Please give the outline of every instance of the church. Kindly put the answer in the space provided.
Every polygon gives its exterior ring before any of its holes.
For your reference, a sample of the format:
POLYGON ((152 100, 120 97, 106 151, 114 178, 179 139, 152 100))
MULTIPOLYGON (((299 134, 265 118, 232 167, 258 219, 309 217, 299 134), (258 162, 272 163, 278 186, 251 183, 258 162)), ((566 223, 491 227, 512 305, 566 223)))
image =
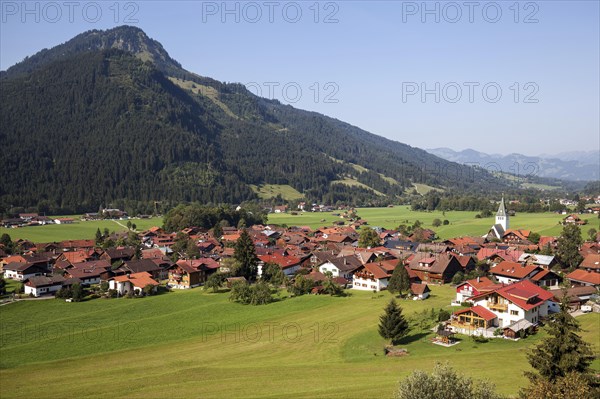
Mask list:
POLYGON ((495 218, 495 223, 490 229, 488 233, 485 237, 489 239, 497 238, 501 240, 506 232, 509 228, 509 215, 506 210, 504 198, 503 196, 498 209, 495 218))

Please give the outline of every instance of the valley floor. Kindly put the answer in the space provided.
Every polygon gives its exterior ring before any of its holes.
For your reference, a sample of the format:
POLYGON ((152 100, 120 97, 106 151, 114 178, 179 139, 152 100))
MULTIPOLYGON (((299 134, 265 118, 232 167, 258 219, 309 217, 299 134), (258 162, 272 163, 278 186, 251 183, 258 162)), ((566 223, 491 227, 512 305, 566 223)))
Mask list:
MULTIPOLYGON (((389 293, 352 292, 350 297, 308 296, 285 298, 265 306, 246 306, 230 302, 226 292, 214 294, 194 289, 138 299, 98 299, 77 303, 67 303, 61 300, 27 301, 0 307, 0 397, 5 398, 41 397, 50 398, 79 397, 177 398, 190 397, 215 398, 346 398, 391 397, 400 379, 417 369, 431 370, 436 361, 447 361, 458 370, 476 378, 490 379, 501 393, 514 395, 526 382, 522 372, 529 368, 524 351, 538 341, 544 333, 516 342, 499 339, 478 345, 467 337, 461 337, 462 343, 450 348, 432 345, 430 332, 415 326, 403 344, 409 351, 409 355, 401 358, 385 358, 382 351, 384 342, 377 333, 378 318, 390 297, 389 293)), ((399 300, 406 314, 412 318, 425 311, 448 307, 455 290, 449 286, 433 286, 431 298, 424 301, 399 300)), ((583 336, 599 350, 599 314, 588 314, 578 318, 586 330, 583 336)), ((600 371, 600 363, 597 359, 593 367, 600 371)))

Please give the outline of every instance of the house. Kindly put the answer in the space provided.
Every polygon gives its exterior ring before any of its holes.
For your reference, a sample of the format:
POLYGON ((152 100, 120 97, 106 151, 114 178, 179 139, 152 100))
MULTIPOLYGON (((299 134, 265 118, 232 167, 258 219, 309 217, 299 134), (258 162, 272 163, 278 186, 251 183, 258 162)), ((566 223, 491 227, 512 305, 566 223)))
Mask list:
POLYGON ((352 289, 379 291, 386 289, 392 273, 387 272, 378 262, 372 262, 361 266, 354 272, 352 289))
POLYGON ((56 218, 55 220, 54 218, 54 223, 57 224, 73 224, 75 220, 76 219, 70 218, 56 218))
POLYGON ((584 270, 588 272, 600 273, 600 254, 587 254, 589 255, 585 256, 578 268, 584 270))
POLYGON ((433 254, 434 253, 417 252, 409 263, 409 268, 416 273, 423 282, 430 282, 442 284, 450 282, 453 276, 458 272, 464 270, 456 257, 449 253, 433 254))
POLYGON ((585 270, 581 269, 577 269, 572 272, 564 276, 570 281, 572 286, 593 286, 597 288, 600 287, 600 273, 593 272, 589 272, 585 270))
POLYGON ((552 288, 558 288, 563 279, 559 275, 552 271, 547 269, 543 269, 538 273, 533 276, 530 280, 537 285, 541 287, 552 288))
MULTIPOLYGON (((593 296, 599 294, 598 289, 592 286, 576 286, 578 287, 573 287, 566 290, 566 295, 568 300, 570 309, 572 310, 576 310, 580 308, 582 304, 585 304, 593 296)), ((560 303, 565 293, 564 289, 554 289, 549 291, 554 295, 554 302, 560 303)))
POLYGON ((197 287, 204 283, 209 275, 215 272, 219 269, 219 263, 209 258, 199 258, 201 259, 185 260, 180 260, 168 269, 168 279, 167 286, 172 288, 183 289, 187 289, 197 287))
POLYGON ((258 267, 258 276, 262 275, 262 267, 267 263, 274 263, 280 266, 280 267, 286 276, 292 276, 302 267, 303 259, 299 257, 293 256, 288 256, 287 253, 269 251, 263 255, 257 255, 260 261, 258 267))
POLYGON ((540 272, 542 269, 536 265, 532 264, 525 264, 506 261, 503 261, 491 267, 489 273, 495 277, 501 283, 509 284, 529 278, 540 272))
POLYGON ((27 262, 23 263, 17 262, 12 262, 5 265, 3 269, 4 271, 4 277, 7 278, 20 281, 24 281, 30 278, 38 276, 44 276, 48 271, 46 267, 34 264, 27 262))
POLYGON ((503 336, 507 338, 514 339, 518 338, 522 331, 528 331, 535 326, 527 320, 523 319, 513 323, 509 326, 503 329, 503 336))
MULTIPOLYGON (((536 285, 529 281, 525 280, 511 284, 489 292, 471 298, 474 306, 468 309, 478 308, 474 313, 480 315, 485 321, 488 328, 493 327, 504 328, 508 327, 514 323, 523 319, 528 321, 534 325, 538 324, 542 318, 547 316, 549 312, 548 307, 548 301, 552 299, 554 295, 548 291, 536 285), (490 312, 495 316, 490 319, 490 312), (479 311, 484 308, 487 312, 479 311)), ((481 321, 477 321, 477 327, 481 327, 481 321)))
POLYGON ((412 283, 410 289, 410 293, 413 297, 413 299, 416 299, 423 300, 429 297, 431 289, 426 285, 428 284, 418 284, 412 283))
POLYGON ((331 272, 334 277, 342 277, 348 280, 352 280, 352 276, 355 270, 357 270, 362 264, 359 259, 354 256, 346 256, 338 258, 334 258, 320 265, 317 269, 322 273, 331 272))
POLYGON ((530 230, 518 229, 509 229, 505 231, 505 232, 502 238, 503 243, 516 244, 532 244, 528 239, 531 232, 530 230))
POLYGON ((151 275, 153 279, 166 279, 168 275, 167 270, 162 268, 150 259, 141 259, 139 260, 130 260, 125 262, 116 270, 117 274, 135 274, 143 272, 147 272, 151 275))
POLYGON ((519 257, 518 262, 537 265, 545 269, 550 269, 557 264, 555 257, 551 255, 545 255, 526 253, 524 253, 519 257))
POLYGON ((486 277, 477 277, 477 278, 466 281, 460 284, 456 288, 456 296, 455 303, 459 304, 463 302, 469 301, 472 297, 481 295, 483 293, 490 292, 502 287, 502 284, 495 283, 486 277))
POLYGON ((58 275, 52 276, 40 276, 32 277, 27 280, 24 285, 24 293, 27 295, 32 295, 36 297, 43 295, 48 295, 52 294, 56 292, 62 288, 65 281, 65 277, 58 275))
POLYGON ((73 264, 73 267, 66 269, 63 275, 68 278, 75 278, 80 280, 82 285, 86 285, 99 284, 104 279, 109 279, 111 272, 111 264, 104 260, 100 260, 96 261, 91 261, 73 264))
POLYGON ((128 261, 132 259, 135 254, 135 248, 108 248, 104 250, 104 253, 99 258, 107 261, 112 264, 118 261, 128 261))
POLYGON ((153 291, 156 292, 159 283, 153 279, 150 273, 144 272, 137 273, 134 273, 127 275, 116 276, 109 280, 109 288, 117 291, 120 295, 124 295, 129 292, 134 292, 141 293, 146 286, 153 286, 153 291))
POLYGON ((583 225, 587 224, 587 220, 581 220, 577 214, 571 214, 569 215, 563 219, 563 224, 565 225, 570 224, 583 225))

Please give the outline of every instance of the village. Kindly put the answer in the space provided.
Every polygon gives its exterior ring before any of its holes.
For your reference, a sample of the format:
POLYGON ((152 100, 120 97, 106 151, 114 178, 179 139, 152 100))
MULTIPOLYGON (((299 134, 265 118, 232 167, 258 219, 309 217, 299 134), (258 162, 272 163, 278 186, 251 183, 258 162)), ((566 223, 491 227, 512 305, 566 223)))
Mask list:
MULTIPOLYGON (((12 245, 19 250, 9 255, 0 247, 0 270, 5 278, 22 284, 22 293, 13 293, 11 298, 64 298, 69 289, 76 285, 93 294, 88 298, 154 295, 159 290, 193 289, 204 286, 212 275, 220 274, 227 287, 245 277, 236 277, 231 272, 235 244, 244 233, 250 237, 257 257, 257 281, 268 268, 276 265, 286 280, 294 282, 300 276, 309 283, 309 294, 324 294, 326 282, 336 284, 340 290, 386 291, 397 267, 404 268, 411 283, 406 297, 415 300, 426 300, 434 285, 455 285, 456 296, 452 304, 459 307, 444 324, 447 336, 456 333, 489 337, 518 338, 532 332, 549 314, 559 311, 559 303, 565 295, 573 312, 600 311, 598 292, 600 285, 600 234, 576 248, 582 260, 570 270, 561 265, 555 253, 560 238, 542 235, 535 244, 529 240, 532 231, 510 228, 510 215, 502 198, 493 225, 483 236, 464 236, 438 241, 433 230, 417 228, 410 233, 369 226, 367 221, 358 219, 349 224, 313 229, 307 226, 282 227, 275 225, 254 225, 247 229, 223 226, 220 232, 192 227, 168 234, 161 226, 136 233, 114 233, 110 238, 115 246, 102 248, 95 239, 42 243, 18 240, 12 245), (194 247, 182 249, 181 239, 194 247), (137 245, 131 245, 132 234, 137 245)), ((563 225, 578 225, 582 222, 575 213, 564 217, 563 225)), ((285 206, 273 212, 286 212, 285 206)), ((57 219, 64 224, 70 220, 57 219)))

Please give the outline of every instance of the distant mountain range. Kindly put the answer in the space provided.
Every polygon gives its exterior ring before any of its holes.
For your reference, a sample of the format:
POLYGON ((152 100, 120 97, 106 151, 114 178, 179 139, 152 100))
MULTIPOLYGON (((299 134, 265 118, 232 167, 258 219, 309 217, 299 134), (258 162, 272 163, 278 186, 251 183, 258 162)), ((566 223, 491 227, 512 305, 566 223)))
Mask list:
POLYGON ((139 28, 123 26, 112 29, 88 31, 54 48, 42 50, 0 74, 0 140, 3 152, 0 163, 0 211, 15 206, 36 207, 45 212, 81 212, 98 209, 100 205, 128 204, 129 209, 158 201, 174 204, 181 202, 232 203, 271 197, 304 198, 309 201, 362 205, 383 204, 413 189, 417 185, 474 193, 497 192, 511 186, 508 180, 481 169, 467 167, 442 159, 423 150, 381 137, 335 119, 256 96, 240 84, 223 83, 185 70, 167 52, 159 42, 150 38, 139 28))
POLYGON ((463 164, 480 166, 487 170, 495 171, 499 169, 503 172, 525 176, 534 176, 574 181, 592 181, 600 179, 600 150, 567 152, 551 155, 543 154, 539 156, 528 156, 516 153, 507 155, 493 154, 488 154, 470 149, 458 151, 447 148, 433 148, 426 151, 447 160, 463 164))

